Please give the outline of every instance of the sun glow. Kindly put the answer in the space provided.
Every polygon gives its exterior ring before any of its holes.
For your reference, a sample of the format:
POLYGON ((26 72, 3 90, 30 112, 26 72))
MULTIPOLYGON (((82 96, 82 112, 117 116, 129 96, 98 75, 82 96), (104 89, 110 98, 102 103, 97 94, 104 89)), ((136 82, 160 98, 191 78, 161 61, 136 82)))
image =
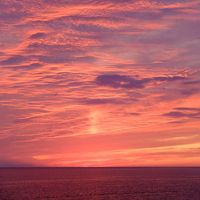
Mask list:
POLYGON ((89 115, 89 134, 97 134, 99 131, 99 122, 100 112, 96 110, 95 111, 91 111, 89 115))

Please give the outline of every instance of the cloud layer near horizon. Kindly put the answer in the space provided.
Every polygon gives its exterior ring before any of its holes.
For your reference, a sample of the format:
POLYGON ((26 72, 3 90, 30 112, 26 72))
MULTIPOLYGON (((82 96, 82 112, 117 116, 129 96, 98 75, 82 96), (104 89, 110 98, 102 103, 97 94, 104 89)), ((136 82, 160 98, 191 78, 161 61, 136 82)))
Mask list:
POLYGON ((141 0, 137 1, 131 0, 126 1, 116 0, 40 0, 26 1, 9 0, 0 3, 0 160, 0 166, 109 166, 184 165, 200 165, 199 157, 200 141, 200 72, 199 68, 200 32, 200 3, 196 0, 141 0))

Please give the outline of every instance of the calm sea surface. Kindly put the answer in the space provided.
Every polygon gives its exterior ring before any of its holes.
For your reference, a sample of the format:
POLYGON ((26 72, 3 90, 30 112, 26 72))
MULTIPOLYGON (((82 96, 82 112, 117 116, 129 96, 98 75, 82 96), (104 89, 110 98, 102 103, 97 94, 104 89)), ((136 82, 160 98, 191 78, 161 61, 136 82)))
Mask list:
POLYGON ((200 200, 200 168, 0 168, 0 200, 78 200, 200 200))

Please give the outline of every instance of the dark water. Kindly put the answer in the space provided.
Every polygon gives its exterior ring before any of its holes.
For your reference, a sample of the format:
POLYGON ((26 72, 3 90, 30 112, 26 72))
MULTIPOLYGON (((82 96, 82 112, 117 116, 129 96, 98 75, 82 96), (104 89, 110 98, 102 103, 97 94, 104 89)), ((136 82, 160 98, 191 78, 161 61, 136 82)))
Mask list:
POLYGON ((78 200, 200 200, 200 168, 9 168, 2 168, 0 171, 0 200, 78 200))

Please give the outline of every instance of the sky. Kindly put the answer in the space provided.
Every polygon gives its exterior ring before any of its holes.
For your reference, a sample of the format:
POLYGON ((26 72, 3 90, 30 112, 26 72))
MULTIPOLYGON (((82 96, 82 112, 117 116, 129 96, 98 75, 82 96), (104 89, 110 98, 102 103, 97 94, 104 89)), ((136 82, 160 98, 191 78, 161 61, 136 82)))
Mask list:
POLYGON ((112 166, 200 166, 200 50, 200 0, 31 0, 7 0, 0 2, 0 145, 0 167, 33 166, 79 166, 83 167, 112 166))

